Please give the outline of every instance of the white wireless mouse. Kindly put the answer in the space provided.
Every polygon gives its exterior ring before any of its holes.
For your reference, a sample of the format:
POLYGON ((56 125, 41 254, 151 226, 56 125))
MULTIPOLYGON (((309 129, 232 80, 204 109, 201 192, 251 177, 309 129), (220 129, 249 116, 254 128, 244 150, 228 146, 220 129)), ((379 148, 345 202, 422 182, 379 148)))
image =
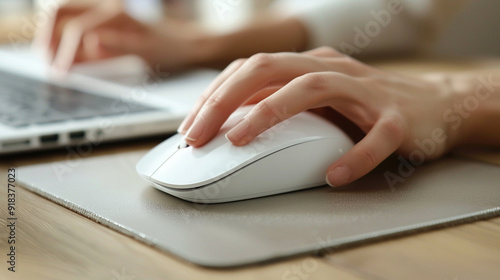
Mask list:
POLYGON ((240 108, 228 119, 214 139, 202 147, 194 148, 186 144, 182 135, 174 135, 151 150, 137 163, 136 170, 140 175, 158 189, 185 200, 200 203, 218 203, 235 201, 272 195, 326 185, 325 176, 328 166, 353 146, 352 140, 341 130, 330 122, 310 112, 303 112, 278 124, 264 132, 246 146, 235 146, 225 138, 225 134, 250 110, 252 106, 246 106, 240 108))

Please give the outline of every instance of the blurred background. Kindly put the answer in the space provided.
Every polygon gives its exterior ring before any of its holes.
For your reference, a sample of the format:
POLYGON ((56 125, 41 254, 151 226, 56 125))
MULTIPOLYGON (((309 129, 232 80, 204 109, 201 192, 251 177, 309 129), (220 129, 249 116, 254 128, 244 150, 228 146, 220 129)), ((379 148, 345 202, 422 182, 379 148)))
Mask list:
POLYGON ((500 56, 500 18, 499 14, 500 10, 500 1, 496 0, 478 0, 472 2, 469 6, 456 17, 452 23, 439 40, 435 48, 436 52, 441 54, 471 56, 500 56))
MULTIPOLYGON (((272 0, 160 0, 123 0, 128 12, 136 18, 145 21, 152 21, 159 20, 165 16, 194 20, 213 30, 223 32, 239 27, 260 10, 264 9, 272 0)), ((500 9, 500 0, 475 0, 456 17, 436 43, 431 49, 435 53, 444 55, 461 56, 500 56, 500 17, 498 13, 500 9)), ((0 0, 0 42, 9 42, 22 26, 24 34, 33 35, 36 23, 43 24, 48 18, 46 11, 51 11, 56 6, 69 0, 0 0)), ((93 0, 71 0, 73 1, 88 2, 93 0)), ((30 39, 28 35, 23 37, 26 41, 30 39)))

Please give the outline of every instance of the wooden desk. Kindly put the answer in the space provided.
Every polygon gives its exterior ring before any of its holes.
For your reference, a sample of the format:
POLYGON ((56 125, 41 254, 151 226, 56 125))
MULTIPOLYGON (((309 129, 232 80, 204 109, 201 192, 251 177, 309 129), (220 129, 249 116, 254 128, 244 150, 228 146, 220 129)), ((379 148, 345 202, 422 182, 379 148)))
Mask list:
MULTIPOLYGON (((136 279, 299 279, 436 279, 442 280, 487 279, 500 279, 500 217, 379 242, 334 252, 319 258, 304 256, 265 264, 233 269, 209 269, 188 263, 107 228, 28 191, 17 187, 17 228, 16 238, 17 258, 16 273, 8 273, 6 261, 6 227, 2 223, 0 238, 0 279, 111 279, 115 280, 136 279), (312 270, 306 270, 312 259, 317 266, 312 270), (296 274, 287 276, 287 270, 296 274)), ((480 67, 492 68, 500 66, 500 61, 478 60, 443 64, 439 61, 431 62, 392 62, 383 64, 383 68, 411 73, 444 69, 452 71, 480 67)), ((65 159, 67 155, 63 150, 22 155, 0 159, 0 193, 2 222, 6 215, 5 211, 7 168, 17 166, 65 159)), ((164 138, 157 138, 116 144, 106 144, 93 151, 90 156, 110 155, 127 151, 151 148, 164 138)), ((487 152, 490 161, 500 162, 500 151, 487 152)))
POLYGON ((33 37, 35 31, 32 26, 30 22, 31 18, 31 14, 23 14, 25 15, 5 16, 0 17, 0 43, 7 43, 15 45, 29 43, 33 37))

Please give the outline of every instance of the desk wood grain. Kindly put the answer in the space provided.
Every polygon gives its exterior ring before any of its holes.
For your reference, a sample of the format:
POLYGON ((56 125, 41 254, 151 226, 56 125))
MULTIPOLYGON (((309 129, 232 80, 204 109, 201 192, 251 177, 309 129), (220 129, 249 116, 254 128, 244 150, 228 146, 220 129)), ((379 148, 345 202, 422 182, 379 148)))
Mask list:
MULTIPOLYGON (((476 279, 498 279, 500 275, 500 218, 492 219, 378 242, 330 253, 322 257, 303 256, 269 263, 232 269, 210 269, 191 264, 109 229, 63 207, 17 186, 17 215, 16 242, 17 256, 16 273, 7 272, 7 229, 5 225, 7 169, 15 166, 63 160, 67 157, 67 153, 60 150, 38 153, 34 153, 2 158, 0 164, 0 207, 2 222, 0 233, 0 279, 111 279, 115 280, 132 279, 337 279, 447 279, 451 280, 476 279)), ((103 145, 94 150, 90 156, 110 155, 123 152, 150 148, 160 142, 162 138, 103 145)), ((386 64, 385 68, 402 72, 416 73, 428 70, 425 64, 395 62, 386 64)), ((468 69, 482 66, 481 62, 474 62, 474 67, 467 63, 442 65, 443 69, 468 69)), ((500 159, 499 151, 490 151, 488 158, 500 159)), ((491 60, 484 64, 491 66, 491 60)))

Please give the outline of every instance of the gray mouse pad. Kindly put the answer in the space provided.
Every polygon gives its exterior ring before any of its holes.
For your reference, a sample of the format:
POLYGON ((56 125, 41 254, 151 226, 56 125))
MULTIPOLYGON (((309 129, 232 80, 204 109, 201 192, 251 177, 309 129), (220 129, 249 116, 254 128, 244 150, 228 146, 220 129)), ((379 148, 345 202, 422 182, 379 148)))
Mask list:
POLYGON ((314 254, 327 250, 366 241, 494 216, 500 214, 500 167, 483 163, 457 158, 448 158, 412 169, 404 166, 397 158, 392 158, 383 163, 378 169, 348 188, 337 190, 327 187, 323 187, 274 196, 231 203, 210 205, 193 204, 168 195, 148 185, 135 172, 135 164, 146 151, 90 158, 82 161, 76 166, 63 162, 22 167, 18 169, 19 179, 28 189, 112 228, 194 263, 206 266, 222 267, 242 265, 306 253, 314 254), (391 176, 393 185, 386 180, 389 171, 391 176))

